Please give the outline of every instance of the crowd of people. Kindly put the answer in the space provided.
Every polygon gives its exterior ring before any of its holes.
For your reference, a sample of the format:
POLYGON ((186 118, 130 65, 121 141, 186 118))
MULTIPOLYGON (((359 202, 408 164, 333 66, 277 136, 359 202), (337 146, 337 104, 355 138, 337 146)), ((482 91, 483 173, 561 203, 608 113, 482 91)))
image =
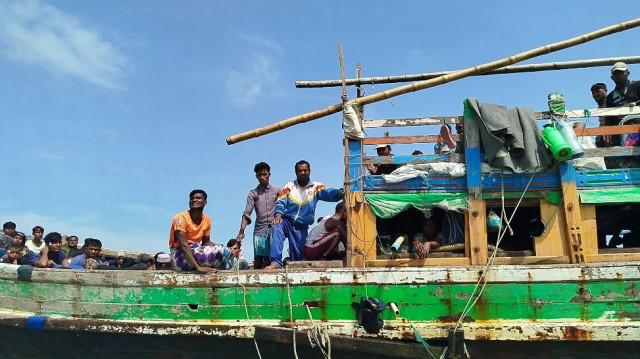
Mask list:
POLYGON ((160 252, 152 256, 148 254, 140 254, 135 258, 127 256, 123 251, 118 252, 113 258, 109 259, 101 253, 102 249, 102 243, 99 239, 91 238, 86 238, 80 247, 78 237, 74 235, 62 235, 58 232, 50 232, 44 235, 45 231, 42 226, 34 226, 30 237, 21 232, 16 230, 16 224, 11 221, 3 223, 3 230, 0 234, 0 260, 4 263, 22 265, 29 265, 41 268, 96 269, 109 269, 150 270, 173 269, 171 258, 169 254, 160 252))

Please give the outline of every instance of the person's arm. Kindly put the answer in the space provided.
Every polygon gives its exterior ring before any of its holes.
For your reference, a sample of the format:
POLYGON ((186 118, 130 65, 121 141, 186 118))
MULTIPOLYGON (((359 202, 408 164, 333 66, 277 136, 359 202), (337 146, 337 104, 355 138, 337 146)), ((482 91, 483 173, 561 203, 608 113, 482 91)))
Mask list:
POLYGON ((337 202, 343 199, 344 195, 344 189, 340 188, 333 188, 327 187, 321 184, 320 183, 317 195, 318 199, 323 201, 332 202, 337 202))
POLYGON ((340 233, 342 238, 346 238, 346 228, 345 223, 339 220, 332 217, 325 221, 324 226, 327 231, 331 231, 337 228, 338 229, 340 233))
POLYGON ((274 219, 271 224, 275 225, 282 223, 282 216, 286 207, 288 200, 288 194, 290 190, 287 185, 282 190, 279 195, 275 205, 275 214, 274 219))
POLYGON ((53 262, 48 260, 48 246, 45 246, 42 250, 40 256, 40 258, 32 264, 36 267, 43 268, 49 267, 50 262, 54 263, 53 262))
POLYGON ((64 267, 69 267, 69 262, 65 252, 61 250, 59 253, 60 256, 63 256, 63 260, 62 258, 60 265, 62 265, 64 267))
MULTIPOLYGON (((214 271, 214 268, 204 267, 200 266, 195 259, 192 252, 187 240, 186 233, 177 229, 174 233, 174 237, 177 238, 180 244, 180 247, 183 252, 186 261, 194 268, 201 273, 206 273, 214 271)), ((208 236, 203 237, 203 243, 205 242, 205 238, 208 242, 209 240, 208 236)))
POLYGON ((251 223, 251 219, 249 218, 243 214, 242 218, 239 232, 236 238, 237 241, 240 242, 245 238, 245 234, 244 233, 246 226, 251 223))

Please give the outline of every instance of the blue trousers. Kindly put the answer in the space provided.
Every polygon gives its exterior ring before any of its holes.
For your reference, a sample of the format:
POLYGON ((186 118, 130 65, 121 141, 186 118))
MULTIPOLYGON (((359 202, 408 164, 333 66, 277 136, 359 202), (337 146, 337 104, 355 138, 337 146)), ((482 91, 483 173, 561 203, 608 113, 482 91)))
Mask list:
POLYGON ((305 242, 308 232, 308 228, 296 226, 287 218, 282 218, 282 222, 280 224, 272 226, 270 256, 271 263, 275 263, 282 268, 283 267, 282 256, 282 252, 285 238, 289 238, 289 256, 292 261, 298 261, 303 259, 304 255, 305 242))

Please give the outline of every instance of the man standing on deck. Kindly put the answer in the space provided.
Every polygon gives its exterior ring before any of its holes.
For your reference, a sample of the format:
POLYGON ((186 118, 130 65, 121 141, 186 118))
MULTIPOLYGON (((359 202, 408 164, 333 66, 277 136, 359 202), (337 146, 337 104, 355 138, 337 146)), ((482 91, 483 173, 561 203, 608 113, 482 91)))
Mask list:
POLYGON ((308 232, 308 226, 314 222, 316 204, 318 200, 333 202, 341 201, 344 193, 343 189, 337 189, 329 188, 318 182, 310 181, 310 165, 307 161, 301 160, 295 164, 296 181, 287 183, 281 192, 276 203, 275 214, 273 222, 270 255, 271 264, 265 268, 272 269, 283 268, 282 255, 283 245, 285 237, 289 239, 289 254, 292 261, 302 260, 304 255, 305 243, 308 232))
POLYGON ((279 194, 280 188, 269 183, 270 177, 270 167, 266 162, 261 162, 255 165, 254 170, 257 179, 259 183, 257 187, 248 192, 245 209, 242 216, 240 229, 236 239, 240 243, 245 237, 244 231, 247 225, 251 223, 251 213, 255 208, 256 216, 256 220, 253 233, 254 255, 254 269, 262 269, 269 265, 270 238, 271 230, 268 226, 273 222, 275 213, 275 204, 279 194))
POLYGON ((200 189, 194 189, 189 196, 189 210, 177 214, 173 219, 170 231, 170 237, 169 244, 176 269, 186 271, 191 270, 195 270, 201 273, 211 272, 223 265, 231 252, 222 245, 215 244, 210 241, 211 226, 211 222, 209 217, 202 212, 207 202, 207 196, 206 192, 200 189))

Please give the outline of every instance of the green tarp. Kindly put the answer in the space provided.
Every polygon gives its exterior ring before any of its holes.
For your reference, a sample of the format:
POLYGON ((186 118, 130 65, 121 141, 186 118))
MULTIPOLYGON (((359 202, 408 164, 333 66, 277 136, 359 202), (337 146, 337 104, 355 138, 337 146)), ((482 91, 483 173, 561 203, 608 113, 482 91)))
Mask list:
POLYGON ((640 188, 634 187, 608 187, 610 188, 588 189, 578 190, 582 204, 583 203, 595 204, 612 203, 629 203, 631 202, 636 203, 640 202, 640 188))
POLYGON ((467 196, 466 192, 429 192, 427 193, 381 194, 365 194, 364 197, 371 207, 374 214, 380 218, 391 218, 406 210, 412 206, 423 212, 429 210, 435 206, 448 209, 462 210, 466 208, 466 204, 467 196))

